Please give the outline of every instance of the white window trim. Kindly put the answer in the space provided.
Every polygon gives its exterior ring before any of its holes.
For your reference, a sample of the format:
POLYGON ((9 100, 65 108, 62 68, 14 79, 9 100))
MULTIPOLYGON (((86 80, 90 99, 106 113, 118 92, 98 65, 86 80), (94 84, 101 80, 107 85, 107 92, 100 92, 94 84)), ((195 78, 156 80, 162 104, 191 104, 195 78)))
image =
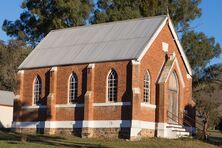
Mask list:
POLYGON ((93 106, 100 107, 102 107, 105 106, 103 107, 108 106, 130 106, 131 104, 131 102, 107 102, 105 103, 93 103, 93 106))
POLYGON ((71 108, 80 107, 84 107, 84 104, 80 104, 76 103, 74 104, 56 104, 55 107, 58 108, 71 108))
MULTIPOLYGON (((147 103, 150 103, 151 102, 150 98, 151 100, 151 86, 150 88, 151 78, 150 73, 147 69, 145 72, 146 75, 147 73, 149 78, 149 84, 148 88, 149 94, 148 101, 146 102, 144 98, 145 98, 144 93, 143 96, 143 102, 147 103)), ((144 86, 143 91, 145 91, 145 87, 144 86)), ((144 81, 144 84, 146 83, 144 81)), ((145 75, 144 76, 144 77, 145 78, 145 75)), ((146 79, 143 80, 146 81, 144 80, 146 79)))
POLYGON ((23 106, 20 108, 25 109, 36 109, 43 108, 47 108, 47 106, 45 105, 32 105, 30 106, 26 105, 28 106, 23 106))
MULTIPOLYGON (((117 73, 114 69, 111 69, 108 71, 108 73, 106 77, 106 103, 118 103, 114 101, 109 101, 108 94, 108 81, 109 75, 111 72, 113 70, 117 73)), ((117 75, 117 96, 118 94, 118 73, 117 75)), ((118 100, 118 95, 117 97, 117 102, 118 100)))
POLYGON ((142 102, 141 105, 142 107, 153 108, 151 109, 156 109, 156 105, 145 102, 142 102))
POLYGON ((77 78, 77 98, 78 96, 78 78, 75 72, 72 72, 69 76, 68 81, 68 85, 67 98, 67 105, 71 105, 76 103, 71 103, 70 101, 70 97, 69 99, 70 95, 69 97, 70 93, 70 79, 73 74, 75 74, 77 78))
POLYGON ((35 101, 35 95, 34 94, 35 92, 34 91, 35 90, 35 81, 36 79, 39 79, 41 87, 40 87, 40 96, 42 92, 42 83, 41 83, 41 78, 40 78, 40 75, 39 78, 38 78, 38 75, 35 76, 34 80, 33 80, 33 83, 32 83, 32 105, 31 106, 41 106, 41 105, 37 105, 35 101), (40 79, 39 78, 40 78, 40 79))

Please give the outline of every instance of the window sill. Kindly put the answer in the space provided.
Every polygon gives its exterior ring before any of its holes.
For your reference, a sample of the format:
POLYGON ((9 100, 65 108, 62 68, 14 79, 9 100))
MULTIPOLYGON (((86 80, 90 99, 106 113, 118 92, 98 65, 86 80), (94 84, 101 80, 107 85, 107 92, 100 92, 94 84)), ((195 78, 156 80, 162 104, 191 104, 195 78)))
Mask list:
POLYGON ((80 107, 84 107, 84 104, 58 104, 54 106, 57 108, 67 108, 80 107))
POLYGON ((156 107, 157 106, 149 103, 143 103, 145 102, 141 103, 142 108, 143 107, 146 107, 155 109, 156 107))
POLYGON ((36 109, 43 108, 47 108, 47 106, 45 105, 34 105, 30 106, 22 106, 22 109, 36 109))
POLYGON ((103 103, 93 103, 93 106, 99 107, 106 106, 130 106, 131 104, 131 102, 107 102, 103 103))

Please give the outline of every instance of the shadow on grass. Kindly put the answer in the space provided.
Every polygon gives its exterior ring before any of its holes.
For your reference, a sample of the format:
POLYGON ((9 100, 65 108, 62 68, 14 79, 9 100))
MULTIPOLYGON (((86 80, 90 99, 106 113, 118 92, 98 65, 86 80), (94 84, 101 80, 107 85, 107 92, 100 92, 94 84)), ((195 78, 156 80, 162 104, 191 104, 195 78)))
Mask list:
POLYGON ((222 146, 222 137, 220 137, 208 136, 207 141, 207 143, 214 144, 215 145, 222 146))
POLYGON ((14 145, 23 143, 21 142, 22 136, 26 136, 27 138, 27 144, 32 143, 47 145, 59 147, 61 146, 62 147, 104 147, 103 145, 99 144, 93 144, 80 139, 78 140, 69 140, 61 137, 55 136, 37 135, 23 135, 18 133, 7 131, 0 131, 0 141, 5 141, 9 144, 13 144, 14 145))

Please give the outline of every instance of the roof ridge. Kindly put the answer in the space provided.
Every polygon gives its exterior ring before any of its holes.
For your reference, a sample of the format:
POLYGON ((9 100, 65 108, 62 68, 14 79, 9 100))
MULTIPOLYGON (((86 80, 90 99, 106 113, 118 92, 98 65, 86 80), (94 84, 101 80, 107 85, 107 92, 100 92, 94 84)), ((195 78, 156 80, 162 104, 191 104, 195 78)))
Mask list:
POLYGON ((140 20, 151 19, 161 17, 165 17, 163 16, 167 17, 167 15, 160 15, 156 16, 142 17, 131 19, 121 20, 109 22, 100 23, 96 24, 85 25, 77 26, 70 27, 57 29, 52 30, 49 32, 55 32, 65 30, 74 29, 85 28, 98 26, 103 25, 108 25, 114 23, 128 22, 131 21, 140 20))

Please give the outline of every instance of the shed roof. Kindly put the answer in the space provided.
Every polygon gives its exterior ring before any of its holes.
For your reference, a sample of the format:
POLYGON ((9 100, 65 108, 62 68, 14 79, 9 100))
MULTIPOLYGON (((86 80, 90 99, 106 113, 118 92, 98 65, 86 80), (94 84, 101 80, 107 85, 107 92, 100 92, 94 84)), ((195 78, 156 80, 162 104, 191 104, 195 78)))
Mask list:
POLYGON ((162 15, 164 16, 160 16, 120 21, 108 23, 70 28, 51 31, 28 56, 19 67, 19 69, 23 69, 32 68, 52 66, 65 65, 71 64, 90 63, 97 62, 112 61, 134 59, 138 59, 140 55, 143 51, 145 47, 152 37, 158 28, 166 18, 168 16, 162 15))
POLYGON ((12 106, 15 98, 15 96, 13 92, 0 90, 0 105, 7 105, 12 106))

